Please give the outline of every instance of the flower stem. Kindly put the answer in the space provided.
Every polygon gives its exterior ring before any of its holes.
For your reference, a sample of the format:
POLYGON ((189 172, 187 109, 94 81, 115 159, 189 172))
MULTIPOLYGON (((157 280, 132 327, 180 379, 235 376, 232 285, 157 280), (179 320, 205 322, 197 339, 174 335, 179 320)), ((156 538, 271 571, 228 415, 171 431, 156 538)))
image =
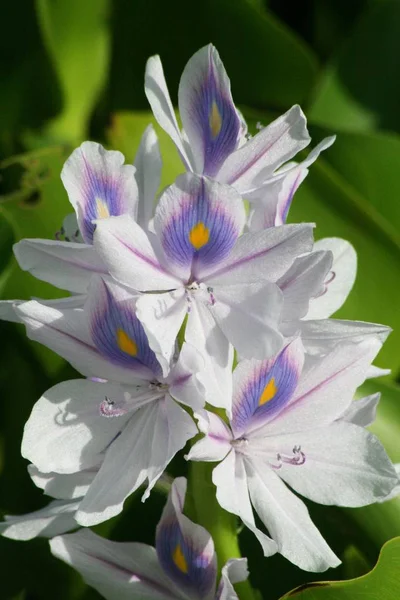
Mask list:
MULTIPOLYGON (((201 462, 191 462, 190 467, 190 472, 188 480, 188 499, 185 505, 185 512, 190 519, 204 527, 212 536, 217 556, 219 574, 224 565, 229 559, 241 557, 237 533, 237 520, 234 515, 224 510, 219 504, 216 497, 216 488, 212 482, 211 473, 215 465, 201 462)), ((241 600, 256 600, 257 596, 248 580, 234 586, 241 600)))

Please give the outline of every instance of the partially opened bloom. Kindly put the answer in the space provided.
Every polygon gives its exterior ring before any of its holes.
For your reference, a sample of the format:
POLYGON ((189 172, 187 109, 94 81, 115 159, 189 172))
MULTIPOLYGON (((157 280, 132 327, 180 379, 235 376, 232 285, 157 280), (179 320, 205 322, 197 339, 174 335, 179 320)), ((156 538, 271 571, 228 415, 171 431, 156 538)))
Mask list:
POLYGON ((247 360, 240 361, 233 374, 233 408, 229 426, 216 415, 204 411, 199 414, 199 426, 206 436, 194 445, 189 455, 192 460, 221 461, 212 473, 219 503, 227 510, 238 515, 257 536, 267 556, 277 551, 305 570, 322 571, 340 562, 330 549, 311 520, 304 504, 285 484, 304 496, 319 503, 354 507, 369 504, 387 496, 397 483, 396 472, 378 440, 354 419, 343 417, 351 405, 355 390, 365 379, 370 364, 381 346, 377 340, 369 339, 361 343, 342 344, 318 360, 305 357, 301 341, 297 338, 286 346, 275 358, 263 361, 247 360), (269 531, 270 538, 256 527, 252 506, 269 531))
POLYGON ((170 135, 178 150, 186 169, 198 174, 206 175, 220 182, 232 185, 245 197, 255 202, 261 212, 261 228, 264 228, 271 202, 265 201, 266 196, 272 197, 275 215, 270 224, 279 225, 284 222, 281 215, 286 215, 293 194, 307 173, 307 167, 315 161, 321 151, 333 144, 333 137, 324 140, 301 165, 291 164, 280 167, 308 145, 310 140, 306 125, 306 119, 299 106, 294 106, 286 113, 261 130, 250 140, 247 131, 247 127, 232 98, 229 79, 216 48, 211 43, 194 54, 185 67, 179 84, 178 101, 183 130, 180 131, 172 105, 159 56, 153 56, 147 62, 145 80, 145 91, 155 117, 162 128, 170 135), (285 197, 278 200, 279 194, 285 197))
POLYGON ((247 579, 246 559, 231 560, 223 567, 223 575, 217 590, 217 562, 213 542, 209 533, 202 527, 193 523, 183 513, 186 490, 186 479, 180 478, 174 481, 169 497, 156 531, 156 548, 137 543, 119 543, 106 540, 88 531, 84 531, 55 538, 50 543, 53 554, 68 563, 81 573, 87 583, 93 587, 106 599, 175 600, 233 600, 238 598, 232 584, 247 579))
POLYGON ((270 356, 280 349, 283 338, 278 329, 283 295, 275 282, 285 273, 298 255, 312 249, 312 225, 308 224, 282 226, 256 233, 241 234, 246 219, 242 199, 233 188, 187 172, 161 195, 154 217, 154 232, 145 233, 133 219, 126 215, 98 222, 94 238, 97 250, 112 277, 131 289, 142 292, 137 301, 137 313, 147 333, 151 347, 161 360, 170 360, 177 335, 187 314, 185 339, 199 349, 210 366, 207 376, 215 381, 215 392, 211 401, 214 405, 229 408, 216 390, 232 355, 233 345, 243 356, 263 358, 270 356))
POLYGON ((98 220, 124 214, 130 215, 146 229, 153 214, 155 196, 160 182, 161 161, 156 134, 151 125, 144 132, 134 165, 124 165, 124 157, 121 152, 105 150, 100 144, 87 141, 74 151, 65 163, 61 175, 62 180, 75 214, 67 216, 62 230, 67 241, 39 239, 24 239, 14 246, 15 255, 22 269, 27 270, 37 277, 66 290, 76 293, 85 293, 91 274, 106 274, 107 270, 93 247, 93 234, 98 220))
POLYGON ((142 326, 135 313, 135 297, 115 283, 106 282, 99 278, 93 281, 84 307, 64 310, 46 306, 34 301, 25 303, 16 308, 31 337, 47 345, 71 362, 79 371, 91 379, 66 381, 48 390, 36 404, 26 425, 22 445, 22 453, 43 473, 71 474, 94 468, 98 470, 80 505, 75 519, 86 526, 107 519, 121 511, 125 498, 147 480, 148 486, 146 496, 171 459, 198 432, 194 421, 178 402, 197 410, 204 404, 202 387, 196 376, 204 363, 198 352, 188 344, 184 344, 177 360, 172 358, 170 365, 161 366, 150 347, 142 326))

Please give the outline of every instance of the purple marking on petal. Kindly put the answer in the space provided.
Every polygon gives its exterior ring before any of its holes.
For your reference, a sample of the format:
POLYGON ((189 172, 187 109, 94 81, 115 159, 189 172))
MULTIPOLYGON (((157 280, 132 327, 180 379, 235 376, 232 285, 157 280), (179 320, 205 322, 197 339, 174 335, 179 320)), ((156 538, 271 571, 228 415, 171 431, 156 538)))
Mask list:
POLYGON ((161 368, 154 353, 151 349, 143 327, 135 313, 134 306, 124 302, 116 302, 106 285, 104 285, 104 301, 99 303, 99 307, 94 313, 92 321, 90 325, 93 342, 100 353, 115 364, 125 367, 145 366, 153 373, 155 377, 161 374, 161 368))
POLYGON ((193 123, 197 125, 198 133, 201 137, 203 142, 204 162, 203 174, 213 176, 217 173, 226 158, 236 149, 241 131, 241 123, 230 95, 230 90, 223 89, 219 80, 210 48, 208 73, 198 88, 192 91, 192 113, 193 123))
POLYGON ((302 360, 299 361, 296 350, 293 351, 293 346, 297 341, 291 343, 273 359, 252 362, 252 367, 248 374, 247 379, 244 383, 236 388, 233 404, 232 428, 236 436, 247 431, 255 426, 259 427, 273 418, 284 409, 291 398, 297 386, 302 366, 302 360))
POLYGON ((82 154, 83 161, 85 166, 85 172, 82 177, 82 188, 85 204, 83 209, 79 217, 83 237, 87 243, 93 243, 93 236, 96 226, 93 221, 100 218, 105 218, 109 216, 117 216, 126 212, 126 208, 123 196, 123 189, 120 182, 116 177, 106 173, 97 173, 88 163, 84 154, 82 154))
POLYGON ((202 549, 196 546, 197 540, 192 540, 183 536, 181 529, 177 520, 161 522, 157 530, 156 543, 156 550, 160 564, 169 578, 189 594, 191 598, 201 599, 206 597, 215 584, 216 574, 216 568, 213 556, 206 548, 202 549))
POLYGON ((165 253, 168 259, 181 266, 192 265, 192 275, 198 267, 218 264, 229 254, 235 243, 239 234, 237 226, 229 212, 229 205, 225 208, 222 203, 216 206, 211 204, 208 199, 204 179, 196 195, 189 199, 185 199, 168 221, 162 231, 161 242, 165 253))

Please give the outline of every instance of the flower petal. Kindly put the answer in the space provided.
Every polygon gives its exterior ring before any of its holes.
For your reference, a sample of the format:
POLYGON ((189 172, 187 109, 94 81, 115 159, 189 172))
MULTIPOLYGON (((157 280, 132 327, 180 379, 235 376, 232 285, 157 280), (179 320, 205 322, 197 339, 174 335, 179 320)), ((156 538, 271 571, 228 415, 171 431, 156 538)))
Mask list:
POLYGON ((178 360, 172 369, 170 374, 167 379, 167 383, 169 383, 169 394, 180 403, 185 405, 196 411, 202 409, 205 403, 204 387, 201 383, 198 375, 204 367, 204 361, 200 352, 192 345, 187 342, 184 342, 180 351, 178 360))
POLYGON ((0 523, 0 534, 5 537, 15 540, 19 540, 23 541, 30 540, 38 536, 50 538, 78 527, 78 525, 74 518, 79 502, 73 501, 54 500, 45 507, 31 513, 15 516, 5 515, 5 521, 0 523))
POLYGON ((262 184, 279 167, 308 145, 310 140, 306 125, 306 119, 299 106, 295 105, 283 115, 264 128, 249 141, 229 156, 218 173, 218 180, 233 185, 243 195, 262 184))
POLYGON ((179 280, 172 275, 160 264, 148 237, 141 227, 128 214, 110 219, 106 219, 98 222, 94 238, 95 247, 107 266, 111 274, 117 281, 138 291, 169 290, 174 289, 180 285, 179 280))
POLYGON ((185 597, 164 574, 158 562, 155 549, 144 544, 136 543, 121 543, 109 541, 95 534, 89 530, 82 530, 74 534, 57 537, 50 542, 51 551, 58 558, 69 564, 81 574, 88 585, 93 586, 106 600, 171 600, 175 598, 179 600, 185 600, 185 597))
POLYGON ((25 239, 14 245, 14 252, 21 269, 29 272, 38 279, 45 281, 62 289, 77 293, 85 293, 92 274, 107 274, 107 269, 93 247, 86 244, 40 239, 25 239))
POLYGON ((299 225, 287 225, 266 230, 256 233, 248 233, 240 236, 232 251, 222 264, 218 266, 202 279, 209 285, 240 283, 251 283, 263 280, 274 282, 283 276, 298 256, 311 251, 313 243, 312 236, 313 224, 301 224, 299 225))
POLYGON ((324 280, 332 264, 332 256, 331 252, 319 251, 297 258, 287 272, 279 279, 277 283, 283 294, 283 308, 281 316, 281 321, 295 321, 305 316, 309 309, 310 301, 323 290, 324 280))
POLYGON ((161 375, 160 365, 154 353, 151 349, 143 327, 136 314, 135 305, 137 296, 112 281, 106 281, 100 278, 95 278, 92 282, 85 309, 89 324, 93 343, 99 352, 113 364, 129 369, 139 376, 150 380, 161 375))
POLYGON ((148 486, 143 499, 149 495, 150 491, 173 457, 198 431, 192 418, 167 395, 165 398, 152 402, 134 412, 120 436, 116 438, 107 450, 104 461, 93 483, 81 504, 76 518, 79 523, 85 526, 97 524, 121 512, 124 500, 140 486, 147 478, 148 486))
POLYGON ((204 385, 206 402, 213 406, 226 409, 229 415, 231 410, 232 396, 232 368, 234 351, 232 346, 216 323, 208 307, 201 302, 193 301, 188 316, 185 333, 185 339, 201 353, 204 361, 204 367, 198 376, 199 380, 204 385))
POLYGON ((156 195, 160 185, 162 162, 157 136, 151 123, 143 133, 138 151, 136 155, 134 164, 136 168, 135 178, 137 184, 139 197, 137 215, 137 222, 145 231, 148 227, 149 221, 153 217, 156 195))
POLYGON ((146 65, 145 78, 145 92, 155 118, 164 131, 171 137, 177 148, 186 168, 192 170, 194 166, 188 155, 184 145, 170 97, 164 75, 162 64, 159 56, 157 55, 149 58, 146 65))
POLYGON ((246 461, 246 471, 251 501, 260 518, 278 545, 278 551, 290 561, 306 571, 321 572, 329 568, 339 565, 340 561, 329 547, 311 520, 307 509, 303 502, 294 495, 271 469, 260 461, 246 461))
POLYGON ((224 161, 237 147, 242 128, 240 118, 235 108, 230 89, 230 82, 216 48, 210 43, 194 54, 188 62, 181 77, 178 94, 180 114, 184 130, 188 138, 193 153, 197 173, 203 173, 210 176, 215 176, 224 161))
POLYGON ((97 467, 69 474, 59 474, 54 472, 46 473, 42 473, 35 465, 31 464, 28 468, 29 475, 37 487, 41 488, 45 494, 57 499, 63 499, 63 500, 80 498, 84 496, 92 482, 98 470, 97 467))
POLYGON ((279 330, 279 320, 282 303, 282 294, 277 285, 264 281, 253 283, 230 285, 219 285, 212 288, 213 299, 209 308, 217 324, 230 342, 236 349, 240 355, 249 358, 255 357, 260 359, 271 356, 280 350, 283 344, 283 338, 279 330))
POLYGON ((129 416, 124 415, 113 419, 103 417, 100 412, 100 406, 105 397, 119 400, 123 394, 122 389, 118 384, 98 383, 86 380, 70 380, 50 388, 36 403, 25 426, 21 451, 23 456, 29 460, 43 473, 62 473, 67 474, 97 467, 102 460, 104 451, 123 428, 129 416))
POLYGON ((357 267, 357 255, 352 245, 345 240, 338 238, 326 238, 315 243, 314 250, 327 250, 332 252, 333 256, 333 260, 331 271, 326 280, 324 292, 319 296, 310 302, 310 307, 306 319, 323 319, 328 317, 335 312, 343 305, 355 282, 357 267))
POLYGON ((91 244, 95 227, 94 221, 100 219, 123 214, 135 215, 137 209, 138 191, 135 179, 135 168, 131 165, 124 165, 124 157, 119 151, 107 151, 98 143, 86 141, 72 153, 65 163, 61 174, 61 178, 66 189, 71 203, 76 211, 80 230, 86 243, 91 244))
POLYGON ((217 593, 216 600, 237 600, 238 598, 232 584, 241 582, 246 580, 248 577, 247 558, 241 558, 239 559, 231 559, 222 567, 221 578, 217 593))
POLYGON ((382 344, 375 340, 369 340, 358 344, 345 344, 337 346, 334 350, 318 361, 310 361, 310 367, 306 363, 297 389, 283 412, 278 415, 274 420, 268 423, 268 434, 276 434, 306 430, 328 424, 339 417, 350 404, 357 388, 365 379, 370 364, 380 349, 382 344))
POLYGON ((187 172, 178 178, 161 196, 154 219, 154 227, 168 262, 174 270, 177 276, 185 280, 202 278, 202 273, 220 263, 228 256, 238 237, 245 223, 245 213, 242 199, 233 188, 187 172))
POLYGON ((381 395, 380 393, 376 393, 352 402, 343 414, 341 415, 340 420, 346 421, 362 427, 368 427, 375 421, 376 415, 376 411, 381 395))
POLYGON ((321 504, 355 507, 368 505, 387 496, 398 482, 397 474, 383 447, 375 436, 362 427, 342 421, 338 421, 327 427, 322 427, 305 432, 275 437, 274 444, 284 452, 296 445, 300 445, 306 460, 300 467, 284 463, 279 471, 279 475, 297 492, 321 504))
POLYGON ((220 417, 215 414, 205 410, 201 410, 194 414, 198 422, 198 426, 201 432, 205 434, 203 438, 196 442, 191 448, 188 455, 184 458, 188 460, 213 462, 223 460, 232 448, 231 446, 232 434, 230 430, 220 417))
POLYGON ((208 532, 202 527, 192 522, 182 513, 186 494, 186 479, 179 478, 174 481, 166 504, 156 530, 156 549, 159 561, 164 571, 173 582, 186 593, 188 597, 201 600, 213 600, 216 584, 217 563, 213 540, 208 532))
POLYGON ((241 361, 236 368, 233 375, 233 416, 231 421, 232 429, 236 438, 240 437, 243 433, 248 432, 263 425, 280 413, 285 407, 295 392, 304 362, 304 351, 300 339, 298 338, 289 344, 277 355, 271 359, 262 361, 250 360, 241 361))

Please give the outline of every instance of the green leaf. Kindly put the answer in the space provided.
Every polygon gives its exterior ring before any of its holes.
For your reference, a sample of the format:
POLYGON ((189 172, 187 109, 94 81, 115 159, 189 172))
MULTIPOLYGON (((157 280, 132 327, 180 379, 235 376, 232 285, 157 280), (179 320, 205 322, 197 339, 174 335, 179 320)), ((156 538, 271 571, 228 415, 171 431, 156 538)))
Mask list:
POLYGON ((396 0, 372 3, 351 36, 328 68, 320 84, 319 89, 312 105, 308 111, 308 116, 316 123, 338 129, 358 131, 375 128, 390 129, 400 131, 400 85, 398 76, 400 65, 400 3, 396 0))
POLYGON ((314 583, 290 592, 283 597, 282 600, 292 598, 296 600, 356 600, 396 600, 400 595, 400 538, 395 538, 386 544, 382 549, 378 562, 373 570, 369 573, 359 578, 347 581, 314 583))
POLYGON ((109 34, 106 21, 109 5, 108 0, 68 0, 36 0, 37 13, 44 41, 58 76, 63 95, 63 112, 48 126, 48 132, 57 139, 74 142, 83 139, 86 133, 90 116, 106 78, 109 58, 109 34))

